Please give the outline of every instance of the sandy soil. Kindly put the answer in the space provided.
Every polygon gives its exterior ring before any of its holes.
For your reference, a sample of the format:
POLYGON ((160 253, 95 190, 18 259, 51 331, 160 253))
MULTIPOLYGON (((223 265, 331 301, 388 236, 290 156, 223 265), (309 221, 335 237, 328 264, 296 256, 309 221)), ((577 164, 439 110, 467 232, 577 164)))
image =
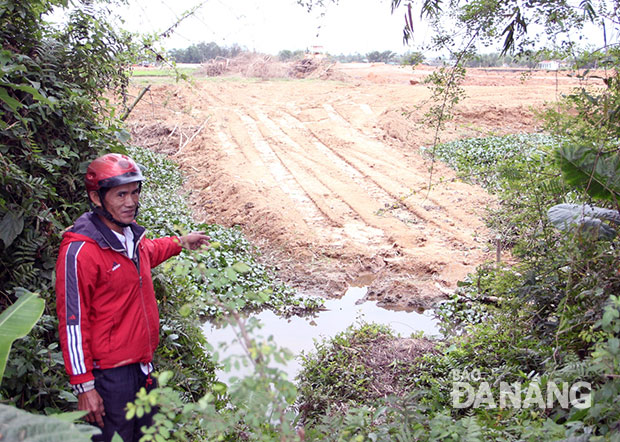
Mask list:
MULTIPOLYGON (((427 308, 450 292, 459 280, 485 260, 494 259, 495 251, 488 248, 489 234, 482 219, 485 207, 494 201, 483 189, 457 181, 453 172, 441 164, 435 164, 432 189, 428 192, 430 162, 421 156, 418 149, 433 142, 434 130, 424 124, 423 113, 428 107, 429 90, 418 82, 431 72, 429 67, 411 71, 394 65, 337 65, 331 73, 342 81, 308 80, 258 80, 234 78, 198 79, 194 85, 155 85, 133 112, 128 122, 136 143, 169 154, 186 173, 196 215, 202 220, 230 226, 239 224, 285 280, 304 292, 339 297, 349 285, 369 285, 368 296, 393 309, 427 308)), ((576 79, 538 71, 523 78, 522 73, 499 70, 472 70, 465 83, 467 97, 457 108, 454 119, 441 134, 441 141, 486 135, 537 131, 532 109, 540 109, 577 84, 576 79)))

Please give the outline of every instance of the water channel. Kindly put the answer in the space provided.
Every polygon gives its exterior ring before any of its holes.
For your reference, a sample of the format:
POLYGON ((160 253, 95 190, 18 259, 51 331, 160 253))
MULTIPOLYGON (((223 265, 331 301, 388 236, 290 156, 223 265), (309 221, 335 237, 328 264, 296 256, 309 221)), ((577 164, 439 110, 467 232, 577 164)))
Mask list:
MULTIPOLYGON (((267 310, 252 316, 259 320, 263 326, 251 336, 255 338, 273 336, 278 346, 290 349, 297 357, 302 352, 307 353, 314 350, 314 341, 334 336, 356 322, 369 322, 387 325, 396 333, 403 337, 407 337, 416 332, 422 331, 427 335, 439 335, 436 318, 430 310, 421 313, 389 310, 378 306, 375 301, 363 301, 367 287, 350 287, 342 298, 325 300, 325 310, 312 317, 295 316, 287 318, 278 317, 272 312, 267 310)), ((229 325, 223 326, 207 322, 203 326, 203 332, 207 340, 219 354, 219 360, 235 355, 244 355, 242 347, 236 340, 235 330, 229 325), (225 343, 225 349, 219 348, 225 343)), ((296 358, 283 365, 273 362, 270 366, 278 367, 288 374, 289 380, 293 380, 301 367, 300 358, 296 358)), ((251 368, 241 366, 228 372, 218 371, 217 377, 228 384, 232 377, 241 377, 251 373, 251 368)))

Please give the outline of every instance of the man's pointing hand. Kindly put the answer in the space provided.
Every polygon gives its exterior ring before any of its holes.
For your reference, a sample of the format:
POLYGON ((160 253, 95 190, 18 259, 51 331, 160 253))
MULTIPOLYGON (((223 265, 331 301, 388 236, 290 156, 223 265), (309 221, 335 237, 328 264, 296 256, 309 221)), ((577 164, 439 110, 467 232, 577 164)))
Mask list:
POLYGON ((209 244, 210 237, 206 235, 202 232, 193 232, 179 238, 181 246, 186 249, 192 250, 196 250, 198 248, 202 246, 208 246, 209 244))

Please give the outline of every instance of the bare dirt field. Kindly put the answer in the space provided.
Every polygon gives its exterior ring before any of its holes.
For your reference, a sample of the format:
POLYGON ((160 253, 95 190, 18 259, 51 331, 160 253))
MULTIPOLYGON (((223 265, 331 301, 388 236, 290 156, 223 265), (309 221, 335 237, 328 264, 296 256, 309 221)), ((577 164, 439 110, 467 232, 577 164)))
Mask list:
MULTIPOLYGON (((452 170, 435 163, 432 189, 428 192, 430 161, 420 154, 420 147, 432 143, 434 130, 422 123, 430 92, 420 81, 431 72, 429 67, 416 69, 385 65, 351 64, 330 67, 328 79, 285 79, 263 80, 237 77, 197 78, 194 84, 155 84, 128 119, 135 143, 167 154, 180 165, 187 177, 197 218, 229 226, 239 225, 279 273, 281 278, 302 291, 328 296, 340 296, 349 285, 368 285, 368 297, 390 308, 409 310, 428 307, 441 298, 480 263, 494 258, 495 251, 489 248, 489 234, 482 219, 485 207, 494 201, 483 189, 457 181, 452 170)), ((538 71, 523 77, 522 73, 503 70, 471 70, 465 82, 467 97, 457 108, 454 119, 441 134, 441 142, 470 137, 537 131, 533 109, 541 109, 578 84, 575 78, 538 71)))

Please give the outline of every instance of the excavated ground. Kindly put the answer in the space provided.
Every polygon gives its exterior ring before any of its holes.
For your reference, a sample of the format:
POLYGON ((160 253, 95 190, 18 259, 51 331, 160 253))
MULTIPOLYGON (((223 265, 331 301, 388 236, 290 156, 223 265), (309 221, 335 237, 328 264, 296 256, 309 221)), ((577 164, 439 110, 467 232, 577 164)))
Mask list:
MULTIPOLYGON (((455 287, 456 282, 485 260, 494 259, 494 250, 489 250, 489 234, 482 218, 492 199, 483 189, 456 180, 454 172, 442 164, 433 164, 432 189, 428 191, 431 162, 420 154, 420 147, 432 144, 436 131, 423 121, 431 92, 419 82, 430 73, 430 68, 412 70, 391 65, 336 65, 329 72, 340 81, 285 79, 263 80, 236 77, 196 78, 194 84, 155 84, 131 114, 128 121, 135 143, 168 154, 185 172, 197 218, 208 222, 240 226, 272 265, 276 266, 282 279, 304 292, 330 297, 341 295, 350 284, 369 285, 368 297, 391 309, 427 308, 455 287)), ((467 96, 441 134, 441 142, 470 137, 537 131, 533 109, 540 110, 577 85, 576 78, 537 71, 528 75, 504 70, 470 70, 464 86, 467 96)), ((136 94, 142 85, 134 84, 136 94)))

